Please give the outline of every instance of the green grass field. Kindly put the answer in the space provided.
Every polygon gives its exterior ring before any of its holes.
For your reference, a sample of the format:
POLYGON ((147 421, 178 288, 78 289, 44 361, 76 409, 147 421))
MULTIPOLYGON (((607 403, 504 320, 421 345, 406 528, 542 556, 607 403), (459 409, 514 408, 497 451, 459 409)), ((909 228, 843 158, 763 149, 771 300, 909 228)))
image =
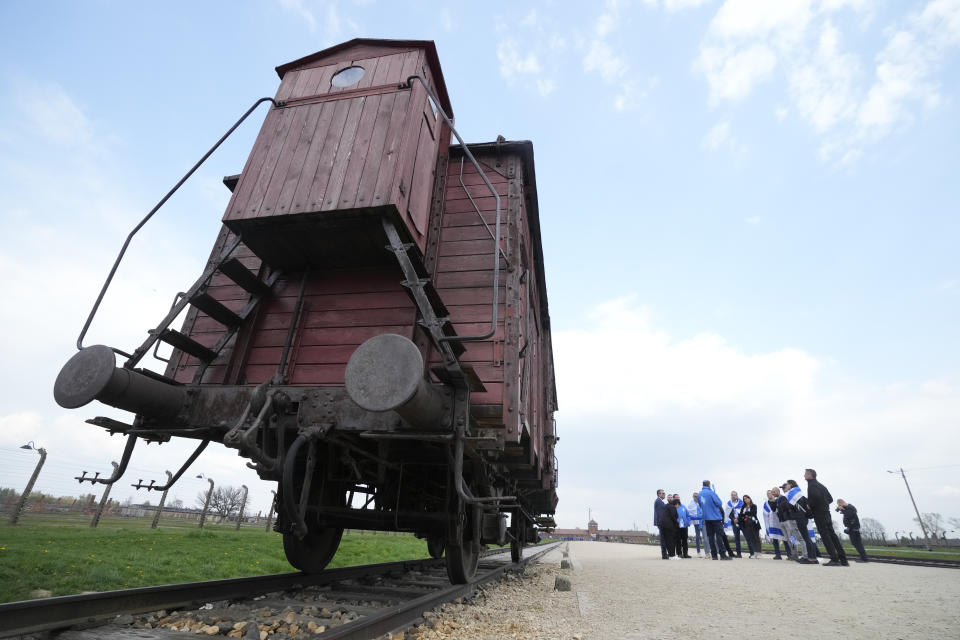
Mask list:
MULTIPOLYGON (((88 528, 87 521, 24 521, 16 526, 0 526, 0 603, 29 599, 34 589, 50 590, 56 596, 76 593, 288 572, 294 571, 284 558, 281 535, 261 528, 234 530, 233 526, 208 525, 200 531, 196 524, 162 523, 160 529, 150 529, 150 520, 103 519, 97 529, 88 528)), ((336 567, 428 557, 426 543, 409 535, 361 533, 347 532, 330 566, 336 567)))

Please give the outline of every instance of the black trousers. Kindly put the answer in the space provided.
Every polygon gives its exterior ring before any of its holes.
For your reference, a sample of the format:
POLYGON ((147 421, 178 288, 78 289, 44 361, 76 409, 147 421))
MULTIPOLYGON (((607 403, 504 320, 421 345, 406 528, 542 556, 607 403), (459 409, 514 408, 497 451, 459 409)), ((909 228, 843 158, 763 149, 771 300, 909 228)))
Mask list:
POLYGON ((665 548, 666 555, 663 557, 672 557, 677 555, 677 530, 675 529, 661 528, 661 538, 665 548))
POLYGON ((688 527, 682 527, 677 530, 676 543, 676 555, 688 556, 688 527))
MULTIPOLYGON (((780 549, 780 545, 778 539, 773 539, 773 544, 775 555, 775 557, 782 557, 780 549)), ((792 555, 792 551, 790 543, 785 540, 783 541, 784 547, 784 551, 788 557, 792 555)))
MULTIPOLYGON (((808 558, 812 560, 819 556, 819 552, 815 543, 810 538, 808 534, 808 525, 809 519, 804 517, 796 519, 797 526, 800 532, 806 547, 808 558)), ((829 528, 832 532, 832 527, 829 528)))
POLYGON ((666 542, 669 534, 667 530, 662 527, 658 526, 659 535, 660 541, 661 553, 664 558, 668 557, 666 542))
POLYGON ((742 551, 741 542, 741 528, 735 523, 731 520, 731 525, 733 532, 735 540, 735 544, 737 556, 741 556, 742 551))
POLYGON ((721 523, 721 542, 727 553, 730 557, 735 556, 731 548, 729 540, 724 529, 721 523))
POLYGON ((707 520, 705 523, 706 536, 710 541, 710 548, 712 557, 716 558, 718 555, 726 557, 726 553, 723 547, 729 548, 729 542, 725 546, 726 537, 723 531, 722 521, 716 520, 707 520))
POLYGON ((832 520, 828 511, 822 512, 814 512, 814 520, 828 554, 832 561, 846 562, 847 558, 834 528, 832 520))
POLYGON ((743 534, 746 539, 750 553, 759 555, 761 552, 761 543, 759 535, 759 529, 750 527, 743 527, 743 534))
POLYGON ((867 557, 862 540, 860 531, 851 529, 849 532, 851 542, 857 551, 862 560, 866 561, 867 557))

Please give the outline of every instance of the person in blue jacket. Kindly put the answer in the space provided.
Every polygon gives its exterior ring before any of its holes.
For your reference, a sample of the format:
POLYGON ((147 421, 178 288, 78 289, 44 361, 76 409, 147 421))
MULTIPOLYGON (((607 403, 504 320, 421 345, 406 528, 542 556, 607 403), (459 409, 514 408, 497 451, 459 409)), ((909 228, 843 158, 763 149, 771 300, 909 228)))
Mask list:
POLYGON ((694 528, 696 549, 699 557, 701 554, 701 531, 702 525, 701 510, 699 504, 699 495, 695 491, 692 496, 693 500, 687 505, 687 509, 690 520, 694 528))
POLYGON ((665 533, 662 527, 662 519, 666 510, 665 493, 664 489, 658 489, 656 498, 654 504, 654 526, 658 528, 660 541, 661 553, 663 559, 669 559, 665 537, 665 533))
POLYGON ((687 509, 682 504, 679 494, 673 494, 673 501, 677 508, 678 521, 677 542, 676 544, 677 556, 683 558, 691 558, 688 552, 689 527, 691 519, 687 509))
POLYGON ((725 547, 721 538, 725 536, 723 532, 723 522, 724 518, 723 503, 717 494, 713 491, 709 480, 704 480, 703 485, 699 493, 699 500, 702 516, 705 523, 706 536, 710 541, 712 559, 717 560, 719 555, 721 560, 732 560, 725 552, 725 547))

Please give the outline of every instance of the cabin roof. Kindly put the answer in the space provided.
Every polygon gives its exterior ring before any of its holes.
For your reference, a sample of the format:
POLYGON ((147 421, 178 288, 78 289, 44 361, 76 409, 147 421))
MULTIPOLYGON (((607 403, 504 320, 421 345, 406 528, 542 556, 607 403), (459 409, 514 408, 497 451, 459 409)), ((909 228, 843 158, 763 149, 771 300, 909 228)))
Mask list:
POLYGON ((276 67, 276 71, 282 80, 286 72, 334 55, 355 46, 361 45, 407 49, 417 48, 425 50, 428 64, 435 84, 437 95, 445 112, 452 119, 453 113, 441 68, 434 41, 430 40, 407 40, 385 39, 356 38, 276 67))

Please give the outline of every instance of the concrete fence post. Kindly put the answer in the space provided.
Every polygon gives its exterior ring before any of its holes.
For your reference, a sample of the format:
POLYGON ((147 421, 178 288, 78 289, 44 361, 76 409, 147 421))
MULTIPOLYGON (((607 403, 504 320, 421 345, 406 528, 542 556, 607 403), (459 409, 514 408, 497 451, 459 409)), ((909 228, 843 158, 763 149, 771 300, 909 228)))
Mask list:
MULTIPOLYGON (((109 499, 109 496, 112 488, 112 484, 106 484, 105 488, 97 509, 91 521, 90 527, 95 529, 98 525, 102 515, 102 513, 109 499)), ((112 463, 114 470, 114 476, 119 466, 117 462, 113 461, 112 463)))
POLYGON ((268 532, 271 530, 272 520, 273 514, 275 510, 276 504, 276 491, 270 490, 273 495, 270 508, 267 516, 266 523, 265 531, 268 532))
POLYGON ((169 471, 165 471, 167 478, 167 489, 165 489, 162 495, 155 515, 152 522, 151 528, 156 529, 158 526, 162 513, 162 512, 172 479, 172 473, 169 471))
POLYGON ((243 496, 237 517, 236 530, 239 531, 243 517, 245 505, 247 500, 248 494, 248 488, 246 485, 242 485, 243 491, 243 496))
POLYGON ((214 488, 214 481, 208 478, 208 480, 210 487, 207 493, 203 510, 200 517, 199 524, 199 528, 202 529, 204 525, 207 514, 211 500, 212 495, 214 488))
MULTIPOLYGON (((40 458, 19 500, 10 517, 9 525, 16 525, 22 513, 26 506, 28 499, 36 480, 45 461, 47 453, 44 448, 39 448, 38 451, 40 458)), ((30 446, 24 444, 24 447, 32 448, 32 441, 30 446)))

